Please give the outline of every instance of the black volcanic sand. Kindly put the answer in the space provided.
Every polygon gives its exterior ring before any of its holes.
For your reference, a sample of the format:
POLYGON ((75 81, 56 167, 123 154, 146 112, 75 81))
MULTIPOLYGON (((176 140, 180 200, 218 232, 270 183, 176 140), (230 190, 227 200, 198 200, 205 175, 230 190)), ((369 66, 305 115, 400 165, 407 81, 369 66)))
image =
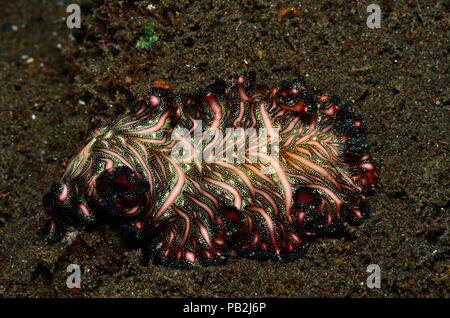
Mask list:
POLYGON ((449 10, 449 1, 382 1, 382 28, 374 31, 366 26, 366 3, 350 4, 346 1, 329 1, 318 4, 314 0, 273 3, 269 1, 168 1, 154 2, 154 10, 147 9, 148 1, 119 2, 107 5, 93 1, 82 1, 82 29, 73 32, 67 29, 64 18, 66 1, 22 1, 3 2, 0 8, 0 141, 3 150, 0 159, 0 295, 32 297, 126 296, 165 297, 186 296, 361 297, 449 297, 450 270, 449 187, 449 10), (262 262, 232 257, 225 266, 199 267, 190 271, 170 269, 155 265, 139 250, 128 245, 116 231, 105 226, 93 231, 71 232, 69 241, 50 247, 44 241, 49 219, 42 211, 41 196, 63 173, 58 161, 76 151, 82 143, 89 115, 111 117, 126 110, 125 90, 141 95, 155 80, 164 80, 177 90, 187 90, 206 85, 219 78, 232 82, 244 70, 257 70, 259 81, 271 85, 303 75, 308 81, 326 92, 339 95, 367 120, 372 154, 382 163, 381 179, 375 195, 369 198, 372 208, 372 217, 359 228, 350 228, 341 236, 316 240, 305 256, 291 263, 262 262), (153 21, 160 39, 152 52, 136 49, 135 44, 145 24, 153 21), (83 272, 81 290, 66 288, 66 267, 72 263, 80 264, 83 272), (383 272, 381 289, 370 289, 365 285, 368 264, 378 264, 383 272), (284 16, 279 19, 279 9, 297 7, 284 16))

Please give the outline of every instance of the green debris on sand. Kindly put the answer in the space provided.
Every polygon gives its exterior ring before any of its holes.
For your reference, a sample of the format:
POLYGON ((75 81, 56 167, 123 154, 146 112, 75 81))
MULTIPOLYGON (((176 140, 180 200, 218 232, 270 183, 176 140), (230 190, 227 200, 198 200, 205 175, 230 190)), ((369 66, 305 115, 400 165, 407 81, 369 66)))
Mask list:
POLYGON ((158 36, 154 28, 154 27, 153 23, 149 23, 144 26, 143 33, 143 35, 139 38, 136 44, 136 48, 141 49, 145 49, 149 51, 151 51, 158 40, 158 36))

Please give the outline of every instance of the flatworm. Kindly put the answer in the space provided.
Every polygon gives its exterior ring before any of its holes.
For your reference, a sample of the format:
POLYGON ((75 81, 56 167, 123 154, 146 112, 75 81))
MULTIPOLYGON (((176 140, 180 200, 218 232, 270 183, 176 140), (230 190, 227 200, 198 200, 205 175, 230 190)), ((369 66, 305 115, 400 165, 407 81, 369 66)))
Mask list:
POLYGON ((204 265, 225 263, 231 249, 244 257, 290 261, 302 255, 315 237, 335 231, 344 224, 359 225, 369 214, 366 196, 372 192, 378 178, 376 165, 368 152, 367 129, 362 117, 354 114, 339 97, 324 95, 318 89, 308 86, 302 78, 270 88, 257 83, 254 73, 247 72, 231 87, 220 81, 189 94, 174 93, 170 88, 152 87, 146 97, 139 100, 131 99, 132 111, 107 123, 93 119, 86 145, 67 162, 65 172, 59 183, 54 183, 43 199, 45 211, 51 216, 49 242, 54 243, 60 240, 68 226, 85 227, 105 221, 117 224, 125 233, 151 248, 154 258, 164 265, 190 268, 197 262, 204 265))

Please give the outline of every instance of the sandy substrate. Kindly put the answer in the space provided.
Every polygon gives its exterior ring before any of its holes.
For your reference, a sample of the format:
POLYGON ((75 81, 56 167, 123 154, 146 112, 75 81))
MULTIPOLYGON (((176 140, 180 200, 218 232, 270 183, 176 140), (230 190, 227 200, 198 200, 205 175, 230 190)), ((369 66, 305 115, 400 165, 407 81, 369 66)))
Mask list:
POLYGON ((149 1, 104 5, 99 1, 82 1, 82 29, 72 33, 65 25, 65 1, 10 1, 0 6, 0 141, 2 148, 0 159, 0 295, 4 297, 77 297, 81 296, 148 297, 208 296, 213 297, 315 297, 449 297, 450 284, 449 179, 449 92, 448 1, 382 1, 382 28, 374 31, 366 26, 366 3, 350 4, 346 1, 211 1, 169 1, 153 2, 155 9, 148 10, 149 1), (372 154, 382 163, 381 180, 375 195, 369 198, 372 217, 352 234, 317 240, 302 259, 286 264, 231 258, 225 266, 199 268, 189 271, 169 269, 152 264, 142 252, 127 245, 117 233, 105 226, 96 231, 72 233, 72 242, 50 247, 44 241, 49 219, 42 211, 41 196, 63 174, 57 160, 74 153, 82 143, 90 113, 108 118, 126 110, 124 87, 139 95, 156 80, 163 80, 179 91, 207 85, 217 78, 230 81, 245 70, 257 70, 259 80, 270 86, 301 75, 326 92, 339 95, 367 120, 372 154), (159 40, 153 52, 135 49, 135 44, 144 24, 150 21, 155 24, 159 40), (80 264, 83 271, 81 289, 67 289, 65 268, 72 263, 80 264), (381 289, 368 289, 366 283, 368 264, 378 264, 383 272, 381 289), (298 7, 298 16, 294 10, 279 20, 279 9, 298 7))

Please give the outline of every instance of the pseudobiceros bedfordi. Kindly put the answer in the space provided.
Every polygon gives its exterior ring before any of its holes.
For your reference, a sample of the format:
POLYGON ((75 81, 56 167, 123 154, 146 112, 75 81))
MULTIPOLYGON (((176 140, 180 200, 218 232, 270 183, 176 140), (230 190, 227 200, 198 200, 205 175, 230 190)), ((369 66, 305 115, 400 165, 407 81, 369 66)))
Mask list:
POLYGON ((131 101, 132 112, 104 123, 94 120, 85 146, 67 162, 65 173, 58 183, 53 184, 43 200, 46 212, 51 216, 49 242, 58 242, 68 227, 88 227, 100 222, 115 222, 126 235, 151 248, 154 259, 165 265, 190 268, 197 263, 205 265, 225 263, 231 249, 245 257, 286 261, 295 259, 302 255, 315 237, 335 231, 347 223, 357 226, 369 215, 366 195, 372 192, 378 178, 376 165, 369 155, 365 121, 336 96, 325 95, 315 88, 308 86, 302 78, 271 88, 257 83, 254 73, 245 73, 231 88, 221 81, 188 94, 175 93, 169 88, 153 87, 143 99, 131 101))

